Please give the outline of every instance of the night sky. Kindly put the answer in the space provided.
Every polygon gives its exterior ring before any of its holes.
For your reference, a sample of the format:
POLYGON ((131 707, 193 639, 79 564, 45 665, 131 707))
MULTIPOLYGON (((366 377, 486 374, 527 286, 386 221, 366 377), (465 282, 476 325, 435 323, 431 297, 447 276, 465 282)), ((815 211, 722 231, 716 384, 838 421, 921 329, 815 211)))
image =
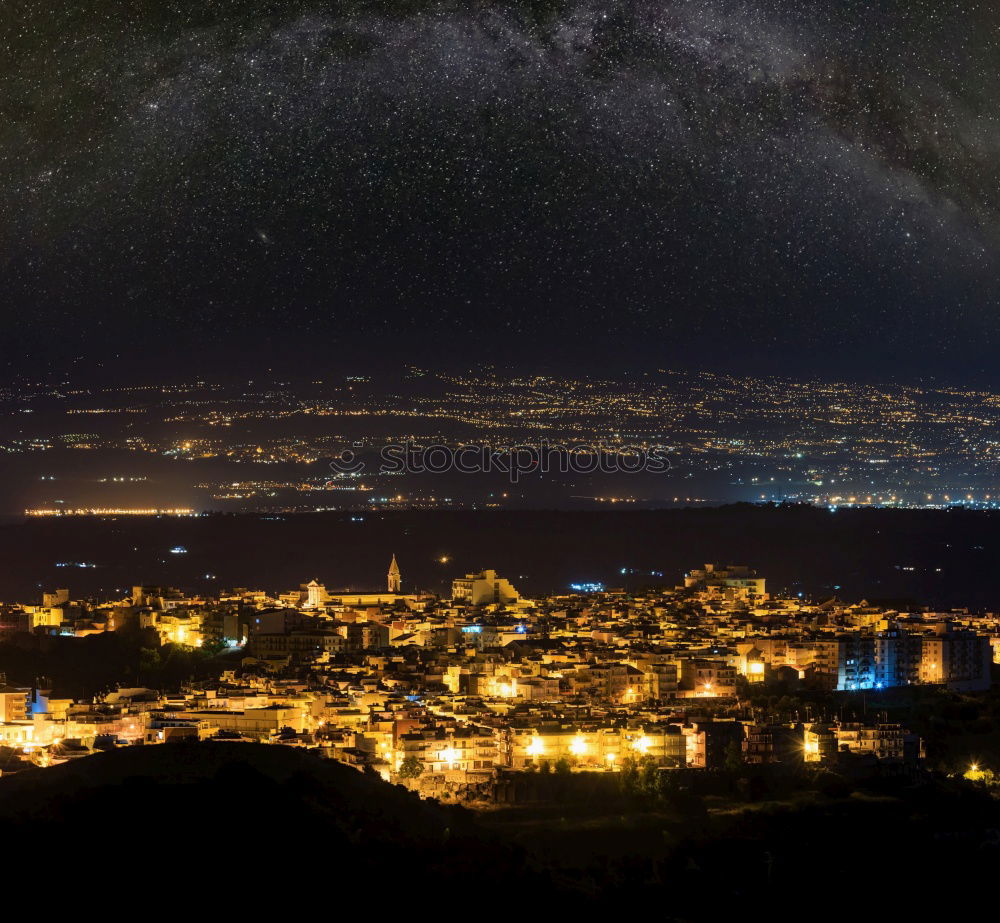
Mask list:
POLYGON ((1000 184, 1000 11, 995 4, 889 0, 426 2, 287 0, 3 0, 0 10, 0 298, 4 315, 2 360, 11 366, 144 355, 159 363, 225 346, 224 363, 304 356, 334 368, 349 360, 471 365, 481 361, 639 368, 675 363, 851 377, 982 376, 996 383, 1000 184))

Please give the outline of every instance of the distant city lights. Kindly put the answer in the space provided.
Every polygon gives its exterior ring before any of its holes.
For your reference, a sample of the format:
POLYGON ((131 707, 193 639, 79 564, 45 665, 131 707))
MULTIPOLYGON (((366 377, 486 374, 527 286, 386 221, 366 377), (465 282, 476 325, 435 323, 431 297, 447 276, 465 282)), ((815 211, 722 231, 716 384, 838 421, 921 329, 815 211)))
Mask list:
POLYGON ((33 517, 90 516, 94 517, 107 516, 192 516, 197 515, 193 509, 187 508, 164 509, 150 508, 92 508, 70 509, 37 508, 24 510, 26 516, 33 517))

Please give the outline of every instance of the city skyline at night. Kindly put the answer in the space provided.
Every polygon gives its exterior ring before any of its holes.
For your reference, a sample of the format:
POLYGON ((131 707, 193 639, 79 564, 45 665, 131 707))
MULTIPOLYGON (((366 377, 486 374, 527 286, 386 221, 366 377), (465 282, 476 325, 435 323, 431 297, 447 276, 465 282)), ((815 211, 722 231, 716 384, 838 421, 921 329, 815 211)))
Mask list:
POLYGON ((9 859, 8 891, 45 913, 159 910, 168 917, 327 917, 348 907, 377 920, 657 916, 666 922, 987 919, 1000 841, 1000 6, 968 0, 0 0, 0 817, 9 859))
POLYGON ((615 380, 579 375, 508 376, 485 368, 454 374, 410 366, 387 374, 287 378, 261 369, 251 381, 226 378, 210 371, 198 378, 140 379, 84 388, 75 376, 0 390, 0 446, 9 476, 0 490, 0 515, 48 515, 85 510, 296 511, 322 510, 600 508, 619 503, 650 509, 734 503, 805 503, 833 508, 880 507, 995 509, 1000 501, 997 431, 1000 397, 992 391, 929 385, 864 384, 657 370, 615 380))

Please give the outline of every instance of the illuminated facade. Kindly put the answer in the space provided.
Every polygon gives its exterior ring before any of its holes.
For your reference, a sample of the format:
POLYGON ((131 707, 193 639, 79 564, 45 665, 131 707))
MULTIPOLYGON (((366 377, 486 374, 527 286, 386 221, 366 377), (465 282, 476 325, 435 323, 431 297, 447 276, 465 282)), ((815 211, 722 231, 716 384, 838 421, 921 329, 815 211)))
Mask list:
POLYGON ((617 770, 625 759, 639 760, 650 756, 659 767, 677 768, 685 766, 686 746, 681 728, 676 725, 647 725, 631 728, 548 727, 541 725, 533 728, 511 730, 508 764, 513 769, 540 768, 544 763, 551 767, 563 760, 575 770, 617 770))
POLYGON ((889 628, 879 631, 863 628, 853 632, 796 641, 770 638, 755 638, 738 646, 738 670, 750 682, 762 682, 769 671, 786 666, 796 671, 799 677, 815 687, 845 692, 882 689, 917 684, 941 684, 957 691, 976 691, 989 689, 992 652, 990 637, 971 631, 954 629, 945 621, 926 628, 918 625, 907 628, 889 628))
POLYGON ((167 613, 157 612, 142 613, 139 623, 145 627, 155 628, 162 644, 171 643, 191 647, 201 647, 204 642, 202 631, 203 616, 199 613, 182 610, 175 610, 167 613))
POLYGON ((755 605, 767 599, 765 578, 759 576, 751 568, 741 565, 724 566, 716 564, 705 564, 703 568, 693 569, 684 576, 684 587, 712 597, 719 598, 727 602, 755 605))
POLYGON ((28 720, 30 710, 29 703, 31 688, 25 688, 3 685, 0 689, 0 723, 8 723, 28 720))
POLYGON ((455 579, 452 584, 452 600, 461 601, 474 606, 515 603, 519 598, 519 594, 507 579, 498 577, 495 570, 486 570, 476 574, 468 574, 463 578, 455 579))
POLYGON ((678 696, 684 698, 707 698, 734 697, 737 691, 736 684, 737 669, 724 659, 718 658, 694 657, 680 660, 680 672, 678 696))
POLYGON ((498 749, 496 737, 491 729, 470 728, 443 730, 439 729, 416 731, 400 735, 396 751, 399 765, 407 758, 415 759, 421 767, 422 772, 431 773, 492 771, 498 763, 498 749))
POLYGON ((319 608, 326 604, 328 596, 325 586, 319 583, 314 579, 305 585, 306 599, 304 603, 304 608, 313 609, 319 608))

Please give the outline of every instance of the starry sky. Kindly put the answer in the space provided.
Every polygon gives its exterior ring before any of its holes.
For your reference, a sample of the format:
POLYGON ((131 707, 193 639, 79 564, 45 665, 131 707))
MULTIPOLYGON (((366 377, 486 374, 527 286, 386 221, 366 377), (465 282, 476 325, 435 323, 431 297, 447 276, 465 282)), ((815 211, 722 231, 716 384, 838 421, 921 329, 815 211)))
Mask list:
POLYGON ((370 361, 642 368, 684 363, 713 368, 872 378, 935 376, 995 380, 1000 256, 1000 13, 995 4, 908 0, 536 0, 425 2, 418 0, 4 0, 0 8, 0 279, 6 362, 102 362, 138 355, 165 362, 209 354, 246 364, 276 357, 337 365, 370 361))

